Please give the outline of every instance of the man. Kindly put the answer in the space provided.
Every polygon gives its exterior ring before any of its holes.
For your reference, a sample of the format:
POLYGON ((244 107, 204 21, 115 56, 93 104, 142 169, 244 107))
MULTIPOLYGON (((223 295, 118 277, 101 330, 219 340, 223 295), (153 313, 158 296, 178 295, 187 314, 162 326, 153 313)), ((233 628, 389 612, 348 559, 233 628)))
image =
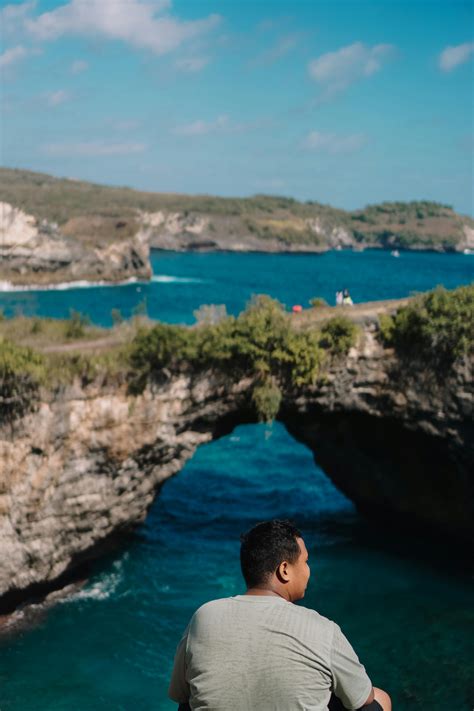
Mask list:
POLYGON ((312 610, 292 604, 304 597, 310 574, 307 549, 300 533, 289 521, 274 520, 259 524, 242 536, 241 566, 247 589, 245 594, 210 602, 199 608, 192 618, 177 649, 169 691, 170 698, 180 704, 180 710, 211 711, 335 711, 344 709, 370 711, 391 711, 390 697, 383 691, 374 688, 351 646, 337 625, 312 610))

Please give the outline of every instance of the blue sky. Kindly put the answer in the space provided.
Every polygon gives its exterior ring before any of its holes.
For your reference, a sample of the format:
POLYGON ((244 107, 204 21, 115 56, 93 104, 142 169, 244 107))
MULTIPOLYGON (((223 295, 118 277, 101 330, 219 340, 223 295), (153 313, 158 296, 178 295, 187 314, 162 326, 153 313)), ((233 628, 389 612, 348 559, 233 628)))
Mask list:
POLYGON ((282 194, 350 209, 385 200, 431 199, 451 204, 460 212, 473 214, 473 119, 474 39, 472 3, 455 0, 328 0, 261 0, 68 0, 32 0, 0 4, 1 39, 0 60, 2 97, 1 164, 42 171, 56 175, 156 191, 248 196, 257 193, 282 194))

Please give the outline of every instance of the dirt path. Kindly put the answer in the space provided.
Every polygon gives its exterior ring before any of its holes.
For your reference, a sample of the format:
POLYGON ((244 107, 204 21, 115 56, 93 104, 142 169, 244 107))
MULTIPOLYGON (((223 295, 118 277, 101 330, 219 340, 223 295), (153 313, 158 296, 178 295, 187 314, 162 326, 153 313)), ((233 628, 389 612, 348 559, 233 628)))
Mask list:
POLYGON ((343 315, 358 323, 371 322, 377 320, 380 315, 392 313, 402 306, 406 305, 411 300, 409 296, 406 298, 378 301, 366 302, 349 306, 325 306, 317 308, 304 310, 304 312, 293 314, 293 318, 302 325, 321 322, 338 315, 343 315))

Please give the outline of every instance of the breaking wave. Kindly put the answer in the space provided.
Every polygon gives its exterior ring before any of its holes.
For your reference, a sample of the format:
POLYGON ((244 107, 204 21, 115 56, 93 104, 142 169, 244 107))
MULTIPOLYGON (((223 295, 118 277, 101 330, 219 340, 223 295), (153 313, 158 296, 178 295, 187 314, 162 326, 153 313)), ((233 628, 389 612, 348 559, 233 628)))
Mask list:
POLYGON ((118 561, 114 562, 112 572, 102 574, 97 578, 87 584, 82 588, 78 590, 60 600, 63 603, 69 603, 81 600, 99 600, 101 601, 109 599, 117 590, 124 578, 123 569, 123 561, 126 557, 118 561))
POLYGON ((121 286, 130 284, 141 283, 146 284, 147 282, 139 280, 134 276, 126 280, 118 282, 110 282, 104 281, 92 282, 84 280, 54 284, 41 284, 19 285, 15 285, 7 281, 0 281, 0 292, 13 292, 36 291, 46 291, 55 290, 60 291, 81 288, 112 287, 121 286))
POLYGON ((187 277, 183 277, 167 275, 156 275, 151 278, 151 282, 164 283, 205 283, 205 280, 199 278, 187 277))

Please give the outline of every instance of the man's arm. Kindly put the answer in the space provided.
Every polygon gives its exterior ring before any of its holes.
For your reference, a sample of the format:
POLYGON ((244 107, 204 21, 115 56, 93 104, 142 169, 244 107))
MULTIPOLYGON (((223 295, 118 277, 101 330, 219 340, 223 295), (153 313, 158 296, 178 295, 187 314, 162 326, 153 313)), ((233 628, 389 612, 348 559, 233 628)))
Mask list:
MULTIPOLYGON (((190 696, 190 691, 189 686, 186 680, 186 670, 185 661, 187 638, 188 628, 187 628, 177 648, 174 661, 173 669, 169 686, 168 694, 171 699, 182 705, 188 704, 190 696)), ((187 711, 185 705, 181 711, 187 711)))
POLYGON ((382 709, 382 711, 392 711, 392 706, 390 696, 384 691, 374 686, 371 693, 365 703, 361 708, 364 711, 370 711, 374 708, 374 711, 378 711, 378 709, 382 709))
POLYGON ((341 701, 344 707, 349 710, 356 710, 370 711, 374 710, 391 711, 390 697, 383 691, 373 687, 364 667, 360 662, 352 647, 338 626, 334 624, 334 631, 331 655, 331 670, 333 678, 333 692, 341 701))

